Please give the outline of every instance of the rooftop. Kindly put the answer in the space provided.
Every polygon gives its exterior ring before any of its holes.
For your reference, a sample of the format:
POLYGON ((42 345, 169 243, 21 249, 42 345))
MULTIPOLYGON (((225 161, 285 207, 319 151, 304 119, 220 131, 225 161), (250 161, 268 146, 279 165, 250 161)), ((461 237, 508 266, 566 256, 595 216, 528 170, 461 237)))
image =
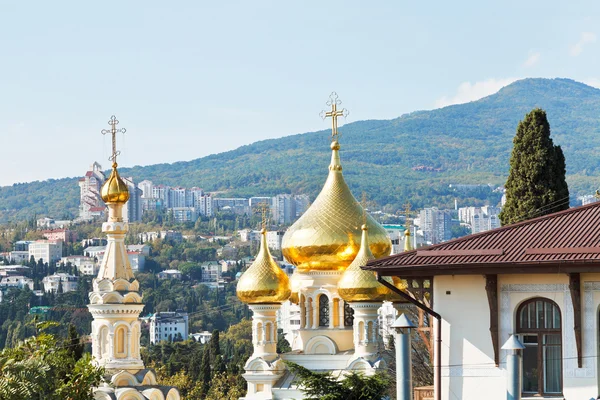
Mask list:
POLYGON ((452 274, 509 273, 587 272, 600 271, 600 202, 573 208, 563 211, 457 239, 448 242, 394 255, 369 262, 366 268, 378 272, 383 275, 412 276, 422 276, 452 274))

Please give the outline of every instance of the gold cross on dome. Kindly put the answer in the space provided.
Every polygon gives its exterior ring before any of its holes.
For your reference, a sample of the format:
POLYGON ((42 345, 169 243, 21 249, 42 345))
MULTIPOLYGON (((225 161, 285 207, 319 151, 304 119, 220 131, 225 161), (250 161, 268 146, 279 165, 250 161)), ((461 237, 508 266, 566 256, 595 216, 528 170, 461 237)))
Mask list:
POLYGON ((267 202, 263 202, 258 205, 258 207, 261 213, 262 221, 262 228, 266 230, 267 229, 268 221, 268 213, 270 212, 270 208, 267 202))
POLYGON ((341 99, 340 101, 337 94, 335 91, 331 93, 329 100, 326 103, 326 105, 331 107, 331 111, 322 110, 320 114, 321 118, 325 119, 331 116, 332 120, 332 141, 336 141, 339 135, 338 130, 338 117, 342 117, 346 118, 350 112, 347 109, 343 108, 340 110, 337 109, 337 106, 342 104, 341 99))
POLYGON ((409 229, 411 221, 410 220, 410 214, 412 214, 411 209, 411 205, 408 201, 405 205, 405 221, 406 229, 409 229))
POLYGON ((111 127, 111 130, 104 129, 100 132, 104 135, 111 133, 112 137, 112 153, 108 160, 113 161, 113 167, 117 167, 117 156, 121 153, 116 148, 116 133, 125 133, 127 129, 123 128, 117 129, 116 126, 120 123, 113 114, 108 122, 111 127))

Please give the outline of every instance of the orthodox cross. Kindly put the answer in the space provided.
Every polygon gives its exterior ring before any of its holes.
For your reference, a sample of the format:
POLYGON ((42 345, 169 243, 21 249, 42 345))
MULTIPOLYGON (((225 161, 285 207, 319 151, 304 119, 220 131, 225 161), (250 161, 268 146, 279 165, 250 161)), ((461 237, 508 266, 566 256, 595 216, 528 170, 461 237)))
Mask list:
POLYGON ((258 207, 261 213, 262 221, 262 228, 266 230, 267 229, 268 219, 268 214, 270 210, 269 205, 265 202, 263 202, 258 205, 258 207))
POLYGON ((327 111, 325 110, 321 111, 320 115, 324 120, 328 117, 332 117, 332 141, 336 141, 339 135, 338 130, 338 123, 337 118, 341 116, 342 117, 348 117, 349 111, 344 108, 340 110, 337 109, 337 106, 342 104, 341 100, 339 100, 336 92, 335 91, 331 93, 329 100, 326 103, 326 105, 331 107, 331 111, 327 111))
POLYGON ((127 129, 123 128, 117 129, 116 126, 120 123, 113 114, 108 122, 111 127, 111 130, 104 129, 100 132, 104 135, 111 133, 112 137, 112 153, 108 160, 113 161, 113 167, 116 167, 117 163, 117 156, 121 153, 116 148, 116 133, 125 133, 127 129))

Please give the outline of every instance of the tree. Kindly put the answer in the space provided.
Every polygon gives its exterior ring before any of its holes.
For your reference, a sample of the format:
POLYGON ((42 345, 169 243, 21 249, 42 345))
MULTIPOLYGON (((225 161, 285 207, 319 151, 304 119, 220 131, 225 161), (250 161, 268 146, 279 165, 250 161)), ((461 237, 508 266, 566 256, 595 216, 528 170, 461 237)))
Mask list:
POLYGON ((79 360, 75 360, 72 353, 54 336, 44 332, 45 328, 58 324, 40 323, 38 327, 41 332, 36 336, 27 339, 14 348, 6 348, 0 352, 0 399, 24 400, 29 399, 46 399, 89 400, 93 399, 92 389, 100 384, 105 370, 93 365, 89 354, 83 355, 79 360))
POLYGON ((297 375, 300 388, 306 395, 305 399, 320 400, 377 400, 385 398, 390 386, 390 378, 384 373, 377 373, 371 376, 367 376, 359 372, 353 372, 346 375, 340 380, 328 373, 324 373, 314 372, 292 362, 286 362, 287 368, 293 373, 297 375))
POLYGON ((68 346, 67 350, 71 355, 75 361, 77 361, 82 358, 84 351, 84 344, 81 339, 76 329, 75 325, 69 323, 68 334, 68 338, 66 342, 65 346, 68 346))
POLYGON ((565 177, 566 171, 565 160, 561 147, 553 144, 550 134, 550 128, 545 111, 537 108, 526 115, 523 121, 520 121, 513 142, 509 176, 505 186, 506 190, 506 202, 499 216, 503 225, 509 224, 535 217, 552 213, 569 208, 569 192, 565 177))

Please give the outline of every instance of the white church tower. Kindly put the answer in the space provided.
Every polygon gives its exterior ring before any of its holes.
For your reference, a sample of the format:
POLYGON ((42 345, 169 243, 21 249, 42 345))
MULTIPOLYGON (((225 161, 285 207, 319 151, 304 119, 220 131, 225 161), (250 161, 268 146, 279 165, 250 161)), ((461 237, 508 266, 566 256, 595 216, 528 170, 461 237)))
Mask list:
POLYGON ((97 277, 93 281, 93 291, 89 294, 90 302, 88 307, 93 317, 92 328, 92 355, 96 364, 105 368, 107 373, 106 383, 93 391, 96 400, 180 400, 180 394, 176 388, 158 386, 154 372, 145 368, 140 353, 141 324, 138 317, 144 307, 139 290, 139 284, 132 272, 124 242, 125 235, 128 231, 128 225, 123 218, 123 207, 129 198, 127 186, 117 171, 115 136, 120 130, 115 129, 118 122, 114 115, 109 122, 111 129, 102 132, 112 134, 112 173, 101 189, 101 195, 109 210, 108 222, 103 223, 102 230, 107 234, 108 242, 104 257, 97 277))

